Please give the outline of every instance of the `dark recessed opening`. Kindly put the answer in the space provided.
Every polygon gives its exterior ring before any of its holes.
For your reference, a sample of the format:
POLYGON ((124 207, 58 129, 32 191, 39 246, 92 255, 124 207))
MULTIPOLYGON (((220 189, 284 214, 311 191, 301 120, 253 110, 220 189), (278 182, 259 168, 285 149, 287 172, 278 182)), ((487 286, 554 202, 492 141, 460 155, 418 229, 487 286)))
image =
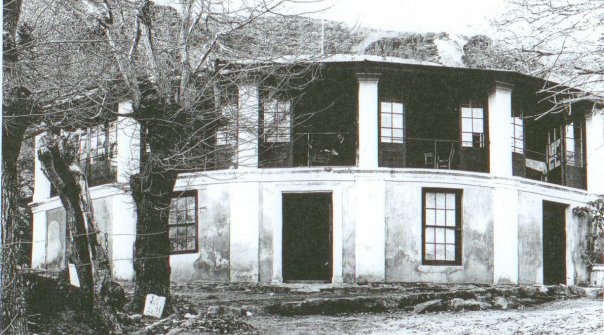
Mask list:
POLYGON ((567 205, 545 201, 543 203, 543 282, 545 285, 562 284, 566 284, 566 246, 565 215, 567 205))
POLYGON ((332 275, 332 193, 288 193, 283 195, 283 281, 311 281, 330 282, 332 275))

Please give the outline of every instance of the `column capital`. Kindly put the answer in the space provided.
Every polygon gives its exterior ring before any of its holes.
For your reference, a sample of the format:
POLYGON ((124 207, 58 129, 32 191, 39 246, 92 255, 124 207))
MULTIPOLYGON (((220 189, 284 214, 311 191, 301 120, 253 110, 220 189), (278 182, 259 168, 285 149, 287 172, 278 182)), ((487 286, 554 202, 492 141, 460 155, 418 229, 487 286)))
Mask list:
POLYGON ((361 82, 361 81, 366 82, 378 82, 381 76, 381 73, 357 73, 356 76, 358 81, 361 82))
POLYGON ((495 81, 492 86, 491 88, 491 92, 493 92, 497 90, 507 91, 511 92, 513 90, 514 86, 513 84, 500 81, 495 81))

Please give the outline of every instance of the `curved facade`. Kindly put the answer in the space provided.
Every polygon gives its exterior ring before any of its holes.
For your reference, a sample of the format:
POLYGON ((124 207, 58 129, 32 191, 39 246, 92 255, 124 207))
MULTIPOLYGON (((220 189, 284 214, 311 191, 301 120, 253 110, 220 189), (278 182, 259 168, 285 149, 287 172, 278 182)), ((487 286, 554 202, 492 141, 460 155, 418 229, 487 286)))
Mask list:
MULTIPOLYGON (((504 71, 480 71, 400 62, 350 59, 325 64, 324 79, 308 85, 305 96, 294 101, 249 82, 238 87, 237 123, 253 126, 230 128, 234 140, 216 138, 225 162, 214 170, 179 175, 170 230, 174 254, 170 256, 173 281, 273 282, 314 281, 338 283, 391 282, 491 283, 586 283, 590 276, 581 258, 587 226, 571 210, 603 192, 602 113, 577 105, 565 121, 549 115, 539 122, 535 119, 547 108, 536 105, 539 80, 504 71)), ((96 215, 106 233, 115 278, 131 279, 136 217, 129 196, 110 185, 92 187, 96 215)), ((48 184, 38 170, 34 200, 34 267, 61 267, 61 241, 57 241, 55 229, 61 230, 60 201, 51 195, 48 184)), ((137 125, 119 119, 116 164, 116 182, 125 182, 130 171, 134 170, 137 125)))

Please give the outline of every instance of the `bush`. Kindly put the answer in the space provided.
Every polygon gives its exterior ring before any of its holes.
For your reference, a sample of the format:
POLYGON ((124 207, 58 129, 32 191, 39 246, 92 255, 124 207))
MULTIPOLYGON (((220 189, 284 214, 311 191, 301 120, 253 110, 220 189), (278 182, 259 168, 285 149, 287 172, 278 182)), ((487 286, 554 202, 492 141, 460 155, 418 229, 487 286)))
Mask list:
POLYGON ((588 229, 589 233, 587 243, 587 247, 583 255, 584 259, 589 265, 600 264, 604 264, 604 198, 600 198, 594 201, 588 202, 586 206, 573 208, 573 213, 579 217, 586 218, 589 226, 588 229))

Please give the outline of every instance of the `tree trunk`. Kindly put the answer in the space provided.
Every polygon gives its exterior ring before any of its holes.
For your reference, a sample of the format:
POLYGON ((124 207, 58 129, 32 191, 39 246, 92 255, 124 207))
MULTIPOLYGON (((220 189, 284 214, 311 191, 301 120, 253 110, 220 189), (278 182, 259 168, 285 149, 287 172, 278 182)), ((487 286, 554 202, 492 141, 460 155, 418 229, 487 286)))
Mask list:
POLYGON ((0 327, 0 334, 28 334, 24 293, 25 287, 24 278, 17 263, 20 247, 20 243, 16 231, 18 217, 17 212, 18 208, 19 192, 17 161, 27 126, 27 122, 9 122, 5 119, 3 123, 2 136, 2 182, 1 186, 2 208, 2 256, 1 260, 2 268, 2 291, 1 308, 2 314, 0 327))
POLYGON ((146 173, 145 176, 133 175, 130 180, 133 198, 136 205, 137 219, 137 234, 136 238, 134 268, 136 273, 135 288, 133 307, 139 310, 143 308, 145 300, 147 294, 154 294, 166 297, 166 305, 164 313, 171 310, 170 287, 170 275, 171 271, 169 262, 170 248, 168 229, 168 220, 169 208, 173 190, 177 175, 175 172, 162 171, 158 173, 146 173))
POLYGON ((29 334, 26 317, 26 304, 24 296, 25 284, 17 262, 20 246, 20 242, 16 233, 18 225, 18 207, 19 191, 17 161, 25 133, 31 120, 29 113, 32 109, 30 105, 30 92, 22 87, 11 85, 11 81, 17 76, 18 51, 16 35, 21 11, 21 0, 3 2, 3 81, 10 84, 3 84, 2 156, 1 196, 2 225, 0 239, 2 243, 0 280, 2 284, 0 302, 0 334, 29 334), (5 91, 5 85, 14 87, 5 91))
POLYGON ((106 328, 114 332, 121 332, 115 313, 108 304, 108 295, 112 290, 112 285, 118 285, 112 282, 110 263, 106 250, 101 247, 97 230, 94 221, 93 207, 88 191, 87 182, 82 170, 76 160, 77 152, 68 138, 46 135, 43 139, 43 144, 39 151, 39 158, 42 164, 43 171, 57 191, 66 212, 66 222, 70 240, 67 258, 68 262, 76 266, 81 288, 84 298, 83 305, 86 310, 95 314, 106 328))

